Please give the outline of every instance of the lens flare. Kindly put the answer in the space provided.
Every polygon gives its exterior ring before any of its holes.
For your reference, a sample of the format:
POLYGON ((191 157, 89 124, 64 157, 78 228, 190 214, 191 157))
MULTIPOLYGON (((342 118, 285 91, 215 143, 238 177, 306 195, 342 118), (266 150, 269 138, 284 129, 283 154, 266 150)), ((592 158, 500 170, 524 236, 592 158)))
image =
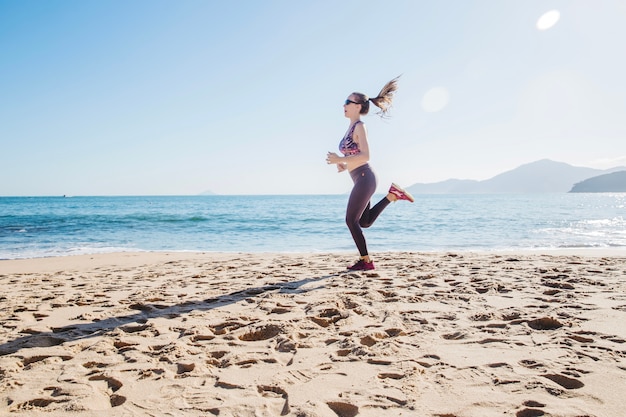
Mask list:
POLYGON ((424 111, 429 112, 437 112, 443 109, 448 104, 450 95, 448 89, 441 87, 435 87, 426 92, 422 100, 421 104, 424 111))
POLYGON ((560 17, 560 12, 557 10, 552 10, 543 14, 538 20, 536 24, 537 29, 541 31, 547 30, 551 28, 559 21, 560 17))

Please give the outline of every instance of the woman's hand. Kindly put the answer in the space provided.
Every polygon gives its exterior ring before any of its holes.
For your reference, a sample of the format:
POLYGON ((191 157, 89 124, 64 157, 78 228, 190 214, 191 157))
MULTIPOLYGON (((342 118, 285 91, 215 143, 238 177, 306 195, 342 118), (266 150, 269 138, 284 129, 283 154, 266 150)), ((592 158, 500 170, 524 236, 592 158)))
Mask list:
POLYGON ((329 152, 328 151, 326 160, 327 164, 338 164, 342 163, 342 159, 340 156, 333 152, 329 152))
POLYGON ((342 161, 345 159, 335 153, 331 152, 329 152, 328 151, 326 160, 327 164, 336 164, 337 166, 337 172, 342 172, 346 170, 348 165, 344 162, 342 161))

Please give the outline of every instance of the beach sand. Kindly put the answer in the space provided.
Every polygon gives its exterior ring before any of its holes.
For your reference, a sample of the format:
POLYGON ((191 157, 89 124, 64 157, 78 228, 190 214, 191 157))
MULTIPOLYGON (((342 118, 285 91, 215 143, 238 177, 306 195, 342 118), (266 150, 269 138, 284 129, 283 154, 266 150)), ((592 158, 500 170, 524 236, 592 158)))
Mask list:
POLYGON ((474 417, 499 416, 577 416, 618 417, 626 414, 626 254, 462 253, 385 253, 375 255, 377 270, 358 274, 343 270, 354 258, 347 254, 127 253, 0 261, 0 416, 286 416, 309 417, 396 416, 474 417))

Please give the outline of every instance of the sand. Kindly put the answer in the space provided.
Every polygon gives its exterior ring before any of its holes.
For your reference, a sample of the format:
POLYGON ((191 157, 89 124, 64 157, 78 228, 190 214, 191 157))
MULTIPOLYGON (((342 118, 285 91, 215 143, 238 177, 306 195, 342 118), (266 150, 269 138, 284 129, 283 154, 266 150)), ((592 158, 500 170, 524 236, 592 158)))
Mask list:
POLYGON ((275 416, 322 417, 379 416, 489 417, 576 416, 614 417, 626 415, 626 253, 594 254, 531 253, 377 253, 375 271, 356 273, 343 270, 354 259, 348 254, 121 253, 0 262, 0 416, 275 416))

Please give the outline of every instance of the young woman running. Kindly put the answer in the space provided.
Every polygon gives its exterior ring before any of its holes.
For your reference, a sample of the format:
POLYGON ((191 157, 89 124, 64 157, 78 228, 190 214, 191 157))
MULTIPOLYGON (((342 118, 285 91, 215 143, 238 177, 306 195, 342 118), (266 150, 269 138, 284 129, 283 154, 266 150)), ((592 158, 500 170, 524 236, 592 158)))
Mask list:
POLYGON ((344 104, 344 116, 350 120, 350 125, 339 145, 339 150, 344 156, 340 156, 333 152, 328 152, 326 160, 328 164, 336 164, 338 172, 348 171, 354 183, 348 202, 346 213, 346 223, 351 233, 360 255, 360 260, 347 269, 355 271, 373 270, 375 266, 368 253, 366 241, 362 229, 371 226, 382 211, 392 202, 399 200, 414 202, 414 198, 407 192, 395 184, 391 184, 388 194, 374 206, 370 208, 370 200, 376 190, 377 182, 376 175, 368 163, 370 158, 366 127, 359 117, 368 114, 370 101, 382 110, 377 114, 385 116, 391 104, 394 93, 397 89, 397 77, 386 84, 376 97, 370 98, 364 94, 355 92, 350 95, 344 104))

